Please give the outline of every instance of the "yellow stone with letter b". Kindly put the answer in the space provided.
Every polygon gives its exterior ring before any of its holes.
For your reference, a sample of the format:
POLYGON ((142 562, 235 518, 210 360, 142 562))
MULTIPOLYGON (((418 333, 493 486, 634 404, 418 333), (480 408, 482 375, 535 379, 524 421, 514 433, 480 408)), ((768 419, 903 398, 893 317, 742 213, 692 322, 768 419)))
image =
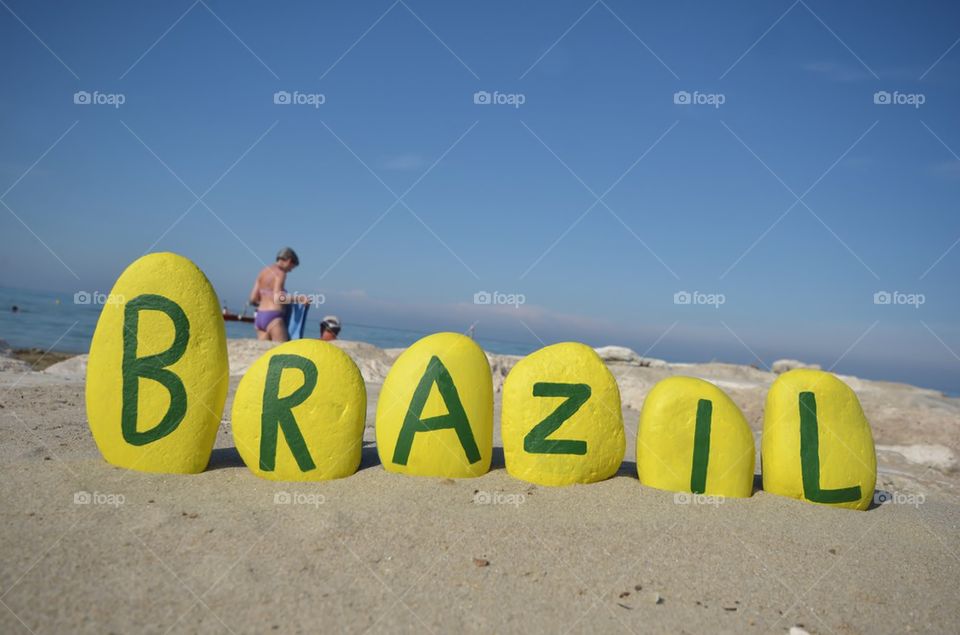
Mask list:
POLYGON ((204 471, 213 447, 228 389, 228 364, 224 325, 216 293, 203 273, 191 261, 172 253, 153 253, 136 260, 121 274, 110 294, 111 301, 103 307, 92 341, 87 368, 86 407, 90 430, 101 453, 108 462, 121 467, 148 472, 193 473, 204 471))

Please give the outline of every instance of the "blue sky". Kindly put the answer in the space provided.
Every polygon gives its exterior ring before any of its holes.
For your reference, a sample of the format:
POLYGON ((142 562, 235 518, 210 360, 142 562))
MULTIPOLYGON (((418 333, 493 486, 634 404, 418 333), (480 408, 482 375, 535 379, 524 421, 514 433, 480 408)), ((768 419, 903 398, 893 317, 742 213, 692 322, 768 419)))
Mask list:
POLYGON ((303 264, 291 277, 291 289, 326 294, 327 310, 353 322, 431 329, 477 330, 493 338, 625 344, 659 358, 768 364, 787 355, 867 376, 904 380, 954 391, 960 389, 957 275, 960 270, 960 125, 960 8, 954 3, 850 2, 632 3, 626 2, 436 3, 413 0, 360 3, 39 3, 5 0, 0 12, 2 67, 0 170, 0 286, 64 290, 107 290, 124 266, 148 250, 175 250, 199 263, 227 304, 239 308, 259 267, 285 243, 297 248, 303 264), (473 304, 478 290, 524 295, 522 307, 473 304), (723 297, 723 304, 675 304, 674 294, 685 291, 723 297), (119 95, 123 105, 73 103, 78 90, 109 102, 119 95), (274 104, 278 90, 314 103, 274 104), (901 292, 891 304, 874 304, 875 292, 901 292), (478 90, 509 103, 476 104, 478 90))

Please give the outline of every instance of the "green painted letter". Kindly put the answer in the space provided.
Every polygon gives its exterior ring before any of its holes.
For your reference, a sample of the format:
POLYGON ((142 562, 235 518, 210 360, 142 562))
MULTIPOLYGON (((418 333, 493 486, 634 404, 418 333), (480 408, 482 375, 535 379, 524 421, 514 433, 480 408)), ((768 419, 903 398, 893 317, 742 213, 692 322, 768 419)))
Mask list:
POLYGON ((804 497, 811 501, 821 503, 837 503, 855 501, 859 499, 861 495, 860 487, 856 486, 834 489, 821 489, 820 480, 819 434, 816 410, 816 400, 813 392, 800 392, 799 397, 800 423, 800 448, 804 497))
POLYGON ((187 394, 181 379, 166 367, 176 363, 185 352, 189 338, 189 322, 182 308, 168 298, 153 294, 143 294, 126 303, 124 309, 123 334, 121 429, 124 440, 133 446, 142 446, 162 438, 175 430, 185 416, 187 407, 187 394), (139 322, 139 313, 146 310, 160 311, 169 317, 174 327, 174 341, 168 349, 160 353, 143 357, 137 357, 139 322), (170 394, 170 403, 167 411, 157 425, 143 432, 137 431, 139 387, 140 378, 150 379, 163 385, 170 394))
POLYGON ((712 401, 705 399, 700 399, 697 406, 694 447, 691 476, 691 491, 700 494, 705 493, 709 458, 710 440, 712 416, 712 401))
POLYGON ((278 428, 282 430, 288 445, 300 469, 305 472, 316 468, 291 409, 301 404, 309 397, 317 384, 318 372, 315 364, 307 358, 298 355, 278 354, 270 358, 265 382, 262 402, 260 456, 260 470, 271 471, 275 469, 278 434, 278 428), (280 398, 279 393, 283 371, 288 368, 298 368, 304 376, 304 383, 296 390, 286 397, 280 398))
POLYGON ((524 451, 534 454, 562 454, 585 455, 587 451, 587 442, 582 440, 553 440, 546 438, 554 432, 567 420, 576 413, 591 396, 591 387, 586 384, 578 384, 539 382, 533 385, 533 397, 566 397, 567 399, 542 421, 532 428, 524 439, 524 451))
POLYGON ((392 461, 399 465, 406 465, 408 460, 415 435, 419 432, 426 432, 452 428, 456 433, 470 464, 477 462, 481 457, 456 387, 448 370, 437 356, 433 356, 416 388, 408 408, 396 445, 392 461), (424 419, 420 418, 433 384, 437 385, 439 393, 447 408, 447 414, 424 419))

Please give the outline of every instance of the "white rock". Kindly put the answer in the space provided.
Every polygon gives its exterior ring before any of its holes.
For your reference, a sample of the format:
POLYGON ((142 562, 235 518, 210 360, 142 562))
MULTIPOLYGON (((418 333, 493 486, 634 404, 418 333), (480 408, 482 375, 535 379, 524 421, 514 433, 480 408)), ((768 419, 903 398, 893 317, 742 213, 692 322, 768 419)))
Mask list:
POLYGON ((243 375, 254 362, 266 352, 278 344, 267 340, 245 339, 228 339, 227 344, 229 367, 229 371, 231 376, 243 375))
POLYGON ((494 390, 495 394, 501 392, 503 383, 506 377, 516 362, 520 360, 521 356, 494 354, 487 352, 486 353, 491 369, 494 390))
POLYGON ((31 371, 30 365, 22 361, 16 359, 12 357, 12 350, 9 345, 5 340, 0 339, 0 372, 6 372, 23 373, 31 371))
POLYGON ((43 370, 42 372, 66 379, 83 380, 86 375, 86 370, 88 354, 74 356, 50 366, 43 370))
POLYGON ((396 357, 385 350, 364 342, 345 340, 337 340, 332 342, 350 356, 357 365, 365 382, 372 384, 382 384, 396 357))
POLYGON ((634 351, 626 347, 618 346, 605 346, 594 349, 601 358, 606 362, 624 363, 646 367, 668 367, 667 362, 659 359, 642 357, 634 351))
POLYGON ((951 449, 945 446, 937 444, 931 445, 918 444, 902 446, 877 446, 877 450, 897 453, 904 457, 908 462, 935 468, 947 472, 957 469, 957 458, 951 449))
POLYGON ((792 359, 781 359, 773 362, 771 369, 774 373, 779 374, 796 369, 811 369, 820 370, 820 366, 815 364, 808 364, 792 359))
MULTIPOLYGON (((382 383, 396 356, 387 351, 365 342, 346 340, 336 340, 332 343, 349 355, 358 366, 365 382, 376 384, 382 383)), ((278 344, 274 342, 250 339, 229 339, 227 343, 230 369, 230 374, 234 376, 243 375, 254 361, 278 344)))

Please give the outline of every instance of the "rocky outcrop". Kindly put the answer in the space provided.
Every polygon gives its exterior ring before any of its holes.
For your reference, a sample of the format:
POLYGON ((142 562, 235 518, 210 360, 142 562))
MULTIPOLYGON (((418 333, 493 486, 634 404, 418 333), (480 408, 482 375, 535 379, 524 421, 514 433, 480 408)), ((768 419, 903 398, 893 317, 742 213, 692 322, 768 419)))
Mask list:
POLYGON ((792 359, 780 359, 773 362, 771 369, 775 374, 781 374, 796 369, 805 369, 820 370, 821 366, 814 364, 808 364, 792 359))
POLYGON ((11 372, 26 372, 31 370, 29 365, 22 361, 14 358, 12 349, 5 340, 0 339, 0 372, 8 371, 11 372))
POLYGON ((644 357, 638 354, 630 348, 619 346, 605 346, 594 349, 603 361, 609 363, 623 363, 643 367, 663 368, 668 367, 668 363, 663 360, 644 357))

